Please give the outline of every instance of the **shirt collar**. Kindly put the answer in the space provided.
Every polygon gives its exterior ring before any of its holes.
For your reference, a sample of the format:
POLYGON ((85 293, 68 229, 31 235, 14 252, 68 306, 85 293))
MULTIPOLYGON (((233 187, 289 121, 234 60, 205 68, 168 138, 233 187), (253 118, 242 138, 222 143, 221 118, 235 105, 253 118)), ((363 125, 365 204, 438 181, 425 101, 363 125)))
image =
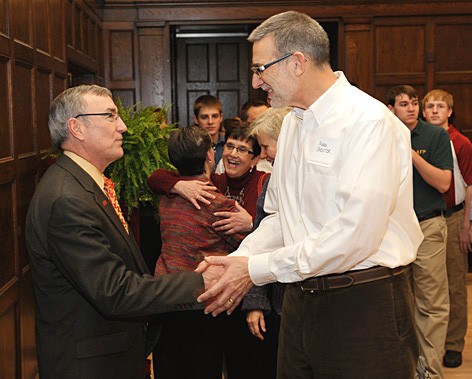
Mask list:
POLYGON ((340 94, 348 88, 350 84, 342 71, 337 71, 333 74, 338 78, 334 84, 324 93, 306 110, 298 108, 294 108, 293 113, 298 119, 303 120, 305 112, 311 112, 318 124, 323 123, 326 117, 334 106, 338 103, 340 98, 340 94))
POLYGON ((88 174, 89 174, 103 192, 106 193, 104 189, 104 180, 101 172, 92 164, 83 158, 76 154, 68 150, 64 150, 64 154, 74 161, 78 165, 88 174))

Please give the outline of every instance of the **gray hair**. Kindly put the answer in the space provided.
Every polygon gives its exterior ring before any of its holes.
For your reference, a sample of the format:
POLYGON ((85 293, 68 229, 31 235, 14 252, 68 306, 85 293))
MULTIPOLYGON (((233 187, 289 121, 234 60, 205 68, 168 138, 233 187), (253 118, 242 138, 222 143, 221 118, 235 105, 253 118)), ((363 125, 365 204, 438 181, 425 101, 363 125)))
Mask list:
POLYGON ((56 97, 50 105, 48 125, 53 143, 60 148, 62 144, 69 136, 67 125, 68 120, 85 111, 86 103, 83 97, 86 94, 90 94, 98 96, 108 96, 112 99, 112 93, 106 88, 95 85, 82 85, 70 88, 64 91, 56 97))
POLYGON ((279 55, 291 53, 298 51, 303 53, 319 67, 329 64, 330 55, 329 52, 329 40, 327 34, 317 21, 305 14, 294 11, 288 11, 283 13, 277 14, 267 19, 252 32, 248 38, 249 42, 254 43, 266 37, 272 37, 279 55))
POLYGON ((283 121, 287 113, 288 113, 294 108, 290 107, 284 107, 282 108, 270 108, 257 117, 251 124, 252 130, 250 135, 256 137, 261 134, 265 134, 269 137, 277 141, 278 139, 283 121))

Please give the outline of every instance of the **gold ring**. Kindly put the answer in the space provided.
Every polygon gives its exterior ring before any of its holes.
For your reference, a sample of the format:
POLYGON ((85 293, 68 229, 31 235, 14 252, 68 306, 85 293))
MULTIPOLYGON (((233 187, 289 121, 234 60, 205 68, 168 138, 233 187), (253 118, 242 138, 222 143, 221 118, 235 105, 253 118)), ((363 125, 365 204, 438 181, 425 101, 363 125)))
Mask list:
POLYGON ((228 301, 233 304, 234 304, 234 300, 231 298, 228 299, 228 301))

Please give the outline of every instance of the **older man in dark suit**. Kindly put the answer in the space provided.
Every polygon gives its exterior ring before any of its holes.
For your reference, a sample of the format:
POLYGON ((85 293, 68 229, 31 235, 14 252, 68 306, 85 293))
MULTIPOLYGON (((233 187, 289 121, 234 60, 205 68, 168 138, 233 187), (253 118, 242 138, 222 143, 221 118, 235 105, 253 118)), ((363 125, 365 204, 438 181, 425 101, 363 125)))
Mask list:
POLYGON ((146 316, 181 309, 199 309, 194 297, 205 285, 201 275, 193 272, 166 275, 156 279, 149 274, 134 238, 128 232, 127 224, 122 215, 111 188, 106 189, 108 180, 101 175, 109 164, 123 155, 121 134, 127 130, 119 116, 109 90, 98 86, 81 86, 67 89, 52 102, 49 115, 49 126, 53 142, 64 150, 64 154, 48 170, 40 182, 29 208, 26 226, 26 240, 30 258, 37 306, 36 313, 36 330, 40 377, 45 378, 144 378, 145 350, 147 327, 146 316))

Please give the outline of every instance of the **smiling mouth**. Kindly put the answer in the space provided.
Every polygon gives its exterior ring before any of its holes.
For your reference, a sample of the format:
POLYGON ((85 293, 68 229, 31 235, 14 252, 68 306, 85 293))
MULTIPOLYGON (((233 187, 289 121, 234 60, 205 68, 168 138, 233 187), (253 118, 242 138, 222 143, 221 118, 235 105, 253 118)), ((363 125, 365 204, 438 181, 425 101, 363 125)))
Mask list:
POLYGON ((232 166, 238 166, 241 164, 239 163, 241 162, 237 161, 231 159, 227 159, 227 163, 232 166))

